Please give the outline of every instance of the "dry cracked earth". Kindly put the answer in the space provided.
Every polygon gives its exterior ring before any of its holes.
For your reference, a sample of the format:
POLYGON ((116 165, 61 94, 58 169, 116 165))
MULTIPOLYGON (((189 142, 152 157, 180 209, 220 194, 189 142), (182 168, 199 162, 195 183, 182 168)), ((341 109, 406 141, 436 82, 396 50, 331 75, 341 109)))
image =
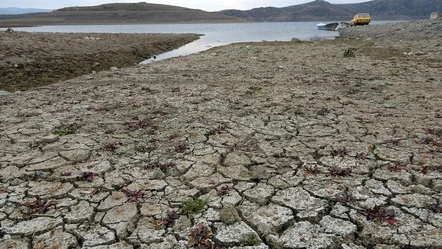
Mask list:
POLYGON ((442 248, 442 132, 441 49, 436 40, 426 40, 426 47, 416 46, 411 42, 393 46, 378 44, 373 37, 358 37, 358 39, 308 42, 235 44, 192 55, 135 67, 101 72, 33 90, 0 96, 0 194, 1 248, 241 248, 245 249, 288 248, 340 248, 347 249, 442 248), (344 51, 350 48, 356 57, 344 58, 344 51))

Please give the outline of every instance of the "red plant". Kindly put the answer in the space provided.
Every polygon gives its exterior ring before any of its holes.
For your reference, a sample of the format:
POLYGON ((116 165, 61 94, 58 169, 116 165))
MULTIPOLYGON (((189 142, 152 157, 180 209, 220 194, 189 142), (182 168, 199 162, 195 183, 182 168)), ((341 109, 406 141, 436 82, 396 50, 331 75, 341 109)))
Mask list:
POLYGON ((162 172, 166 172, 168 168, 175 168, 178 166, 174 163, 170 163, 162 164, 155 163, 153 164, 148 164, 141 166, 141 169, 145 170, 149 169, 153 169, 157 168, 161 170, 162 172))
POLYGON ((406 165, 399 163, 394 163, 396 164, 392 167, 390 167, 390 171, 393 172, 399 172, 405 169, 406 169, 406 165))
POLYGON ((316 166, 306 167, 304 170, 305 174, 308 175, 314 175, 322 173, 322 172, 318 167, 318 165, 314 165, 316 166))
POLYGON ((327 176, 338 177, 342 177, 351 176, 351 171, 346 169, 334 168, 329 169, 329 172, 326 173, 327 176))
POLYGON ((222 196, 227 194, 231 191, 230 190, 234 189, 233 185, 232 187, 227 185, 225 185, 218 189, 218 194, 222 196))
POLYGON ((427 208, 433 212, 434 213, 442 213, 442 206, 438 205, 440 204, 434 203, 432 204, 427 204, 427 208))
POLYGON ((321 116, 328 114, 329 112, 329 111, 326 107, 322 107, 317 113, 317 115, 323 115, 321 116))
POLYGON ((167 213, 167 218, 163 220, 161 224, 166 226, 168 228, 172 228, 175 224, 175 220, 179 219, 180 218, 180 214, 178 212, 170 210, 168 210, 167 213))
POLYGON ((142 192, 138 190, 139 191, 133 190, 133 191, 129 189, 126 189, 125 192, 126 196, 128 197, 130 201, 135 202, 137 202, 139 198, 144 196, 144 192, 143 194, 142 192))
POLYGON ((188 148, 187 144, 184 142, 180 144, 174 147, 174 148, 177 153, 184 153, 188 148))
POLYGON ((364 152, 359 152, 361 153, 357 153, 355 157, 357 159, 367 159, 369 155, 368 153, 364 152))
POLYGON ((152 126, 152 122, 149 120, 145 119, 141 120, 137 117, 133 117, 132 120, 126 123, 126 129, 130 131, 135 131, 140 129, 145 128, 152 126))
POLYGON ((343 157, 348 154, 348 153, 352 151, 351 150, 344 148, 339 149, 335 149, 332 147, 331 155, 334 157, 338 156, 343 157))
POLYGON ((25 203, 25 207, 26 205, 29 209, 29 211, 25 214, 28 215, 28 216, 36 213, 43 214, 50 210, 51 208, 56 209, 56 202, 54 201, 50 201, 50 202, 44 199, 40 199, 40 198, 41 197, 37 196, 35 201, 25 203))
POLYGON ((185 246, 188 248, 209 249, 213 248, 213 242, 209 239, 212 235, 212 233, 210 232, 208 227, 204 224, 201 223, 196 226, 196 228, 188 232, 189 238, 188 244, 185 246))
POLYGON ((367 220, 373 220, 379 223, 386 222, 391 225, 395 224, 397 221, 394 219, 395 215, 395 211, 391 209, 392 210, 387 210, 383 207, 382 207, 377 206, 372 209, 364 211, 357 211, 361 214, 365 216, 367 220))
POLYGON ((335 194, 335 197, 336 201, 343 203, 352 202, 356 201, 357 199, 346 191, 343 191, 345 192, 339 194, 335 194))
POLYGON ((111 142, 113 143, 107 142, 109 143, 105 143, 101 148, 102 150, 114 152, 121 146, 124 145, 120 142, 111 142))
POLYGON ((82 179, 88 181, 88 182, 92 182, 94 178, 96 175, 95 173, 91 172, 84 172, 82 176, 82 179))

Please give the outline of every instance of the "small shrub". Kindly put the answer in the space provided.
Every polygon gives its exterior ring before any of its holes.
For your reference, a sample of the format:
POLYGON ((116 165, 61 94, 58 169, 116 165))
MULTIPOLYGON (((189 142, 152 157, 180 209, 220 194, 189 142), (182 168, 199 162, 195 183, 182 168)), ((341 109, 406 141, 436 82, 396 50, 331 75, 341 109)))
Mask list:
POLYGON ((92 172, 84 172, 81 178, 81 180, 85 180, 86 181, 91 182, 93 181, 95 176, 96 176, 96 174, 92 172))
POLYGON ((188 216, 192 216, 203 211, 205 206, 208 202, 208 199, 204 200, 198 199, 193 199, 186 201, 181 204, 181 209, 182 213, 188 215, 188 216))
POLYGON ((26 215, 29 216, 33 214, 43 214, 50 210, 51 209, 56 209, 56 204, 58 204, 54 201, 49 201, 44 199, 40 199, 40 198, 41 197, 37 196, 35 201, 31 202, 27 202, 26 201, 25 206, 29 208, 28 213, 27 211, 26 215))
POLYGON ((141 191, 127 189, 124 191, 126 195, 129 199, 129 200, 133 202, 137 202, 138 200, 138 198, 140 198, 144 196, 144 193, 141 191))
POLYGON ((351 170, 345 169, 343 169, 335 167, 336 168, 332 168, 328 170, 330 171, 326 173, 327 176, 338 177, 342 177, 351 176, 351 170))
POLYGON ((207 225, 200 223, 192 230, 188 232, 189 238, 188 244, 185 246, 188 248, 209 249, 213 248, 213 244, 210 238, 212 234, 207 226, 207 225))
POLYGON ((336 149, 335 150, 332 146, 331 155, 334 157, 338 156, 343 157, 346 155, 348 155, 349 152, 351 152, 351 150, 344 148, 336 149))
POLYGON ((307 175, 316 175, 321 173, 323 172, 319 169, 318 165, 314 165, 316 166, 312 166, 306 167, 304 169, 304 174, 307 175))
POLYGON ((174 163, 166 163, 164 164, 154 163, 152 164, 148 164, 141 166, 141 169, 145 170, 154 169, 158 168, 159 169, 164 173, 168 170, 167 169, 173 168, 177 168, 177 165, 174 163))
POLYGON ((175 220, 179 219, 180 218, 180 214, 178 212, 170 210, 168 210, 167 213, 167 218, 166 218, 162 221, 162 225, 166 226, 168 228, 172 228, 175 224, 175 220))
POLYGON ((63 136, 64 136, 77 133, 78 130, 81 126, 79 124, 73 123, 71 124, 63 124, 56 127, 55 126, 55 130, 52 133, 56 135, 63 136))
POLYGON ((183 153, 188 149, 189 149, 187 144, 184 142, 174 147, 175 151, 178 153, 183 153))
POLYGON ((245 246, 257 246, 261 244, 261 241, 256 234, 250 233, 251 234, 247 234, 243 239, 243 241, 241 241, 241 245, 242 244, 245 246))

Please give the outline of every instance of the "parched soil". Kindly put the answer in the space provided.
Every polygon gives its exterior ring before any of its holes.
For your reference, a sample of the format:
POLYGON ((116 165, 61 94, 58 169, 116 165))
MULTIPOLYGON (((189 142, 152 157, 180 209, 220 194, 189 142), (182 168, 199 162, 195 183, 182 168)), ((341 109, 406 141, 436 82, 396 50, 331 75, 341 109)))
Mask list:
POLYGON ((132 34, 74 33, 64 34, 52 33, 0 32, 0 37, 2 49, 0 53, 0 89, 10 91, 25 90, 46 85, 76 77, 96 71, 108 70, 112 67, 125 67, 132 66, 157 54, 172 50, 200 38, 195 34, 132 34))
POLYGON ((0 245, 9 248, 186 248, 287 249, 297 248, 404 249, 442 248, 442 79, 441 75, 442 61, 441 33, 442 21, 424 21, 390 25, 349 28, 342 31, 342 38, 329 41, 244 43, 218 47, 196 54, 143 65, 93 73, 55 84, 0 96, 0 245))

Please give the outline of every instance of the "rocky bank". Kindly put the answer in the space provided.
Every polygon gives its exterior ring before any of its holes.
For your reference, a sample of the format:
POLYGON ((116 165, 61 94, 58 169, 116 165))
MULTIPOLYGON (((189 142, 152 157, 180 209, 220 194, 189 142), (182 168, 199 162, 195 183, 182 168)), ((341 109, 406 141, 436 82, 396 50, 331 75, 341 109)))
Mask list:
POLYGON ((440 21, 420 21, 390 25, 349 28, 342 31, 342 38, 330 41, 244 43, 214 48, 201 53, 138 66, 98 72, 63 82, 27 91, 0 96, 0 194, 1 248, 240 248, 247 249, 284 248, 342 248, 347 249, 442 248, 442 84, 441 71, 442 65, 440 21))

